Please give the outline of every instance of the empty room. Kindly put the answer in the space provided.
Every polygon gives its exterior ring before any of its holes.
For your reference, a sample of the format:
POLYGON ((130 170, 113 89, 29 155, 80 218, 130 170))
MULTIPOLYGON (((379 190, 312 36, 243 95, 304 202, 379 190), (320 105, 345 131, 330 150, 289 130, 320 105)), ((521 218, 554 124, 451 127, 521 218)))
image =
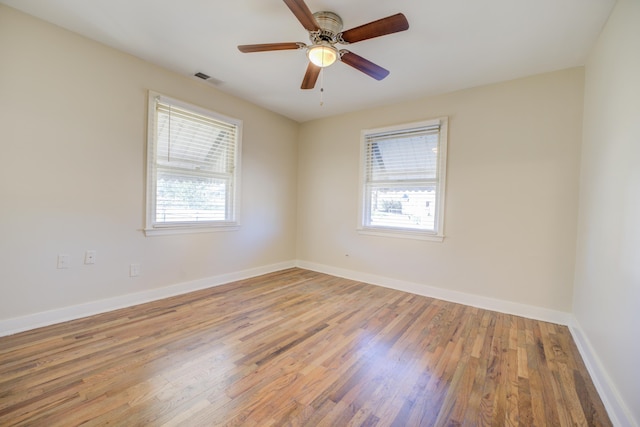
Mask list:
POLYGON ((482 1, 192 0, 0 0, 0 426, 505 426, 640 426, 640 31, 640 0, 486 0, 482 1))

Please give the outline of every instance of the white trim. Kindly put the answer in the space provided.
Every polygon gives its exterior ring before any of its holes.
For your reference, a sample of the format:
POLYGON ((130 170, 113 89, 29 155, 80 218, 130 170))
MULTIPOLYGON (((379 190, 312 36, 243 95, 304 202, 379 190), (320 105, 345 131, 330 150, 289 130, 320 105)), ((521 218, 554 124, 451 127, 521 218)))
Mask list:
POLYGON ((437 118, 422 121, 372 129, 362 129, 360 135, 359 175, 358 220, 356 227, 357 233, 387 237, 435 241, 442 242, 444 238, 444 225, 446 189, 446 176, 448 141, 448 116, 443 116, 437 118), (437 188, 436 197, 437 209, 435 213, 435 231, 426 233, 418 229, 387 228, 366 224, 366 212, 371 209, 367 205, 365 186, 366 182, 366 154, 367 136, 374 134, 384 134, 420 128, 437 128, 438 132, 438 143, 437 147, 438 153, 437 180, 435 184, 437 188))
POLYGON ((258 267, 236 272, 228 273, 169 286, 85 303, 53 310, 31 314, 25 316, 0 320, 0 336, 5 336, 33 329, 119 309, 212 287, 257 276, 296 267, 295 261, 288 261, 280 263, 258 267))
POLYGON ((387 230, 380 228, 359 228, 357 230, 358 234, 382 237, 390 237, 399 238, 420 240, 442 242, 445 237, 432 233, 423 233, 415 231, 391 230, 387 230))
POLYGON ((448 145, 448 117, 440 117, 440 134, 438 146, 439 151, 438 156, 439 163, 438 168, 438 192, 438 203, 436 215, 437 224, 437 228, 436 232, 438 237, 444 237, 444 224, 446 200, 447 163, 448 145))
POLYGON ((614 384, 607 373, 605 368, 590 342, 580 326, 578 320, 572 316, 572 322, 569 326, 570 331, 598 393, 603 402, 611 421, 614 426, 619 426, 640 427, 640 420, 634 420, 631 412, 624 402, 614 384))
POLYGON ((570 313, 454 291, 418 283, 405 281, 301 260, 283 262, 181 283, 161 288, 99 300, 10 319, 0 320, 0 337, 119 309, 250 278, 265 274, 296 267, 372 284, 415 294, 500 312, 568 326, 593 382, 614 426, 640 427, 625 404, 575 317, 570 313))
POLYGON ((544 308, 459 292, 417 283, 411 282, 299 260, 279 263, 210 277, 159 288, 71 306, 9 319, 0 320, 0 337, 28 330, 63 322, 152 301, 224 284, 290 268, 297 267, 372 284, 415 294, 491 310, 559 324, 568 325, 575 323, 571 314, 544 308))
POLYGON ((460 292, 413 282, 406 281, 345 269, 338 268, 306 261, 298 260, 296 265, 301 268, 368 283, 415 294, 485 309, 563 325, 569 325, 573 318, 570 313, 487 297, 460 292))
POLYGON ((164 227, 160 227, 148 229, 143 229, 145 236, 157 236, 166 235, 187 234, 204 233, 219 232, 236 231, 240 229, 240 226, 236 225, 228 226, 215 226, 199 225, 201 226, 164 227))
POLYGON ((146 155, 145 160, 146 175, 145 188, 145 228, 143 229, 145 236, 200 233, 237 230, 240 224, 242 143, 243 133, 243 121, 194 104, 189 103, 160 93, 152 90, 148 90, 147 103, 147 134, 145 151, 146 155), (157 134, 156 125, 157 115, 156 104, 158 100, 236 127, 236 133, 233 178, 233 188, 226 204, 226 221, 210 221, 192 224, 181 222, 156 223, 156 203, 155 196, 157 181, 156 157, 157 143, 157 134))

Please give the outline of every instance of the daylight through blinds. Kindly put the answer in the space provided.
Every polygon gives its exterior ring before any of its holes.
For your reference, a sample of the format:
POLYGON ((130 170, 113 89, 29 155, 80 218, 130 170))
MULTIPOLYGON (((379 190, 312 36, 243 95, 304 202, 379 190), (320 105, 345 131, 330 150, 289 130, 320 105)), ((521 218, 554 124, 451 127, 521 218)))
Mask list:
POLYGON ((426 231, 435 231, 437 223, 437 197, 439 174, 439 124, 395 131, 366 134, 364 138, 365 157, 364 161, 365 185, 364 192, 365 200, 364 225, 370 227, 426 231))
POLYGON ((156 137, 155 142, 155 224, 217 222, 234 221, 234 191, 238 126, 181 106, 174 105, 161 97, 156 99, 155 114, 156 137))

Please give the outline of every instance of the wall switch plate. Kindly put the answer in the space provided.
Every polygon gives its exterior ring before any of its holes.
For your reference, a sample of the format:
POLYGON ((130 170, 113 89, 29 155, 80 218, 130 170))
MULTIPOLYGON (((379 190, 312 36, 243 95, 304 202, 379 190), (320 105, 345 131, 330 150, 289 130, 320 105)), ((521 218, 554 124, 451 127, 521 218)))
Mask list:
POLYGON ((84 263, 87 264, 95 264, 96 260, 96 251, 94 250, 88 250, 85 252, 85 256, 84 263))
POLYGON ((136 264, 138 263, 134 264, 131 264, 130 267, 129 276, 132 277, 136 277, 140 275, 140 264, 136 264))
POLYGON ((70 268, 70 256, 67 254, 58 254, 57 263, 57 268, 60 269, 66 269, 70 268))

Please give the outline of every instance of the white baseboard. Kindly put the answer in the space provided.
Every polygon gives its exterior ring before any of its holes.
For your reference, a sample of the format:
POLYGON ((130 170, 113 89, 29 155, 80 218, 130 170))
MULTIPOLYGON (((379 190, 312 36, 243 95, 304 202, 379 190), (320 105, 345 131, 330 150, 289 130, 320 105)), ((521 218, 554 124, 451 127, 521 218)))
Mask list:
POLYGON ((0 320, 0 336, 5 336, 33 329, 93 315, 148 302, 170 297, 253 277, 295 267, 296 261, 289 261, 280 263, 234 272, 177 284, 165 287, 115 297, 52 310, 4 320, 0 320))
POLYGON ((529 318, 564 325, 569 325, 573 316, 567 312, 563 312, 540 307, 480 296, 406 281, 350 270, 338 268, 306 261, 298 260, 296 266, 302 268, 336 276, 368 283, 415 294, 490 310, 529 318))
POLYGON ((415 294, 500 312, 554 323, 568 326, 614 426, 640 427, 638 420, 634 420, 606 372, 589 341, 572 314, 554 310, 449 290, 411 282, 299 260, 279 263, 177 284, 170 286, 111 298, 4 320, 0 320, 0 337, 28 330, 89 316, 152 301, 166 298, 286 269, 296 267, 372 284, 415 294))
POLYGON ((279 263, 177 284, 161 288, 104 299, 19 317, 0 320, 0 337, 41 327, 76 319, 165 298, 257 276, 289 268, 297 267, 368 283, 425 296, 520 316, 566 325, 570 324, 572 316, 568 313, 459 292, 395 279, 299 260, 279 263))
POLYGON ((608 414, 614 426, 627 427, 640 427, 639 423, 631 417, 630 413, 603 367, 597 356, 574 316, 570 313, 480 296, 380 276, 299 260, 297 266, 302 268, 336 276, 430 297, 481 308, 568 326, 595 386, 604 404, 608 414))
POLYGON ((634 420, 631 412, 625 404, 606 371, 589 340, 578 323, 574 316, 572 323, 569 328, 572 335, 598 393, 604 404, 613 425, 616 426, 640 427, 640 420, 634 420))

